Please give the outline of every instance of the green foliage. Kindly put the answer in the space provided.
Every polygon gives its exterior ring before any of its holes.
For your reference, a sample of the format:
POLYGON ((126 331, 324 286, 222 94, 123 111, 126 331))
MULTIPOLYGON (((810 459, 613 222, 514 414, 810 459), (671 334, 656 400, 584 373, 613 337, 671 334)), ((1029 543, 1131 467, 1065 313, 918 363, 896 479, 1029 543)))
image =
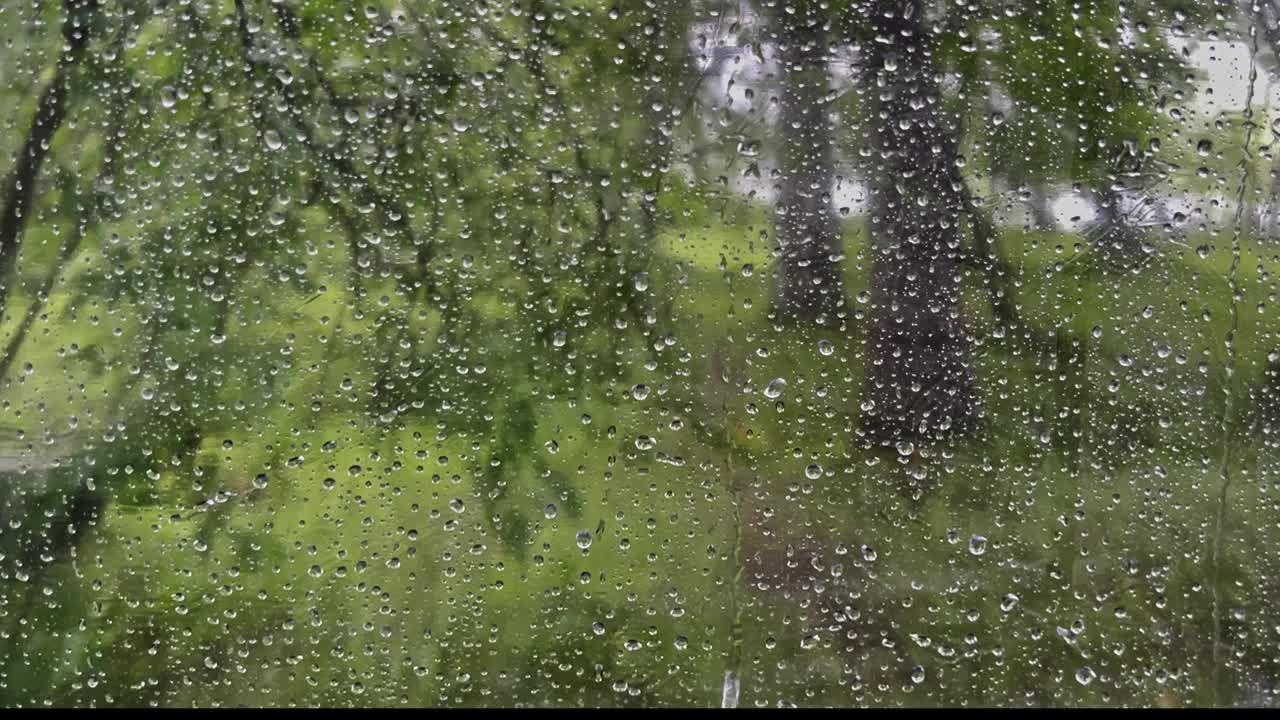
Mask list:
MULTIPOLYGON (((1271 141, 1236 112, 1191 118, 1196 87, 1181 43, 1233 30, 1203 2, 899 3, 926 13, 942 95, 966 158, 957 175, 995 228, 979 257, 977 220, 967 216, 963 311, 984 420, 971 436, 883 448, 859 430, 872 254, 865 207, 841 213, 846 331, 789 325, 770 313, 771 207, 730 187, 731 174, 773 185, 776 145, 794 140, 771 123, 778 76, 758 81, 746 111, 700 74, 719 50, 733 63, 772 56, 776 12, 827 23, 854 79, 870 3, 541 0, 332 3, 328 0, 161 0, 68 4, 53 0, 0 7, 4 169, 19 152, 39 94, 61 61, 66 7, 92 32, 68 87, 72 110, 52 140, 0 323, 0 343, 20 338, 0 383, 0 705, 24 705, 718 705, 727 670, 742 676, 741 705, 1173 705, 1234 703, 1273 673, 1279 340, 1273 316, 1280 259, 1272 239, 1239 218, 1236 196, 1253 203, 1271 141), (1141 229, 1137 253, 1114 253, 1082 224, 1037 231, 1006 222, 1015 199, 1000 187, 1035 183, 1104 193, 1168 188, 1196 196, 1199 214, 1141 229), (1003 292, 1041 343, 1011 331, 990 299, 1003 292)), ((832 88, 842 175, 876 181, 874 83, 832 88)))

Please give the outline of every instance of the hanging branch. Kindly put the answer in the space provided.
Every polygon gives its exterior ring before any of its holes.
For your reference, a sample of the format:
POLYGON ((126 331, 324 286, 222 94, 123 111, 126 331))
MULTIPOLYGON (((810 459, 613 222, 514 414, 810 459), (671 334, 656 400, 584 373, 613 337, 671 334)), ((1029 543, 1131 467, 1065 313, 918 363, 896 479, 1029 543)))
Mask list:
MULTIPOLYGON (((404 233, 417 246, 419 241, 408 222, 409 213, 401 203, 374 187, 347 157, 323 151, 315 140, 313 129, 303 121, 303 108, 292 93, 285 92, 284 96, 290 122, 296 131, 303 135, 306 147, 333 168, 342 181, 358 186, 357 197, 360 202, 393 210, 388 219, 394 227, 404 233)), ((306 65, 316 82, 325 92, 333 109, 340 114, 351 107, 352 103, 340 95, 331 81, 326 77, 314 56, 307 54, 306 65)), ((242 54, 254 73, 267 72, 267 65, 251 57, 252 42, 247 23, 247 13, 242 0, 235 0, 240 23, 242 54)), ((302 39, 301 26, 296 15, 285 5, 276 2, 272 7, 282 32, 286 38, 300 45, 302 39)), ((325 179, 326 184, 334 193, 339 189, 331 180, 325 179)), ((429 261, 429 253, 423 260, 429 261)))
POLYGON ((32 209, 34 193, 41 168, 51 147, 51 140, 65 120, 69 108, 68 87, 73 71, 83 61, 90 36, 88 17, 90 11, 98 7, 98 0, 63 0, 65 15, 62 30, 64 50, 58 61, 55 75, 41 94, 31 126, 4 193, 5 199, 0 219, 0 319, 2 319, 12 283, 5 282, 16 263, 22 236, 32 209))
POLYGON ((63 274, 72 257, 76 254, 86 234, 102 221, 102 214, 96 207, 108 199, 108 194, 95 189, 111 186, 121 149, 124 132, 124 103, 121 102, 105 135, 106 149, 98 174, 94 181, 95 191, 90 193, 92 207, 86 210, 83 216, 76 221, 69 235, 60 247, 59 252, 34 298, 26 310, 21 322, 0 354, 0 381, 5 378, 35 320, 46 306, 51 292, 63 274))

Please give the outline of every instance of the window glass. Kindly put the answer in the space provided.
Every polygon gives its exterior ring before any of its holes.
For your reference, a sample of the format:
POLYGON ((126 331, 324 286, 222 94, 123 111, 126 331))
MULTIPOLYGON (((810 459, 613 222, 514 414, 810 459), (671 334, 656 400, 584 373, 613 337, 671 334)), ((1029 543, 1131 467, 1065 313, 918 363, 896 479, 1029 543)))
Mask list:
POLYGON ((1280 690, 1280 227, 1280 1, 1181 0, 0 0, 0 706, 840 706, 1274 706, 1280 690))

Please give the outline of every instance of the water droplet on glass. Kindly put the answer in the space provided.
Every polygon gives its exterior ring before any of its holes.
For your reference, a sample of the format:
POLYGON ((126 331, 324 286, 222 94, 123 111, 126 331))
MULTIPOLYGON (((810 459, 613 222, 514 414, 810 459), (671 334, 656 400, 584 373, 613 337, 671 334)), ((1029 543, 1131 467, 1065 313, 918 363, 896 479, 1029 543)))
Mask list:
POLYGON ((724 675, 722 685, 722 708, 737 708, 738 706, 740 691, 740 685, 736 671, 731 670, 727 670, 724 675))
POLYGON ((985 554, 987 543, 987 539, 981 535, 975 534, 971 536, 969 543, 969 551, 972 555, 979 556, 985 554))

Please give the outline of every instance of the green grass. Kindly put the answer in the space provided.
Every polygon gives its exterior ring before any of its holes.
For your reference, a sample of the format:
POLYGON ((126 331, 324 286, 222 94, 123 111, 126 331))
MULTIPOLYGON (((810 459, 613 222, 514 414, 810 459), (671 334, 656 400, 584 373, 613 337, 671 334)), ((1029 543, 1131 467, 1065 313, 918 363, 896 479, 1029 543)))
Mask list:
MULTIPOLYGON (((694 219, 662 233, 650 291, 667 309, 643 339, 610 352, 590 331, 558 350, 534 334, 450 339, 460 350, 441 345, 439 318, 416 321, 409 359, 425 362, 423 408, 383 421, 367 408, 383 347, 353 339, 377 332, 378 296, 389 294, 392 310, 411 302, 370 279, 361 320, 342 293, 343 258, 320 266, 330 292, 280 291, 238 307, 223 360, 229 371, 209 398, 197 476, 184 464, 125 484, 142 490, 109 503, 73 550, 1 584, 4 704, 187 705, 717 705, 730 657, 735 607, 744 625, 741 654, 742 705, 1062 705, 1211 703, 1268 673, 1277 620, 1273 604, 1277 446, 1241 416, 1233 426, 1224 530, 1220 535, 1222 329, 1227 306, 1222 255, 1162 257, 1137 276, 1052 270, 1070 236, 1004 237, 1003 251, 1025 279, 1018 296, 1028 320, 1082 341, 1080 362, 1052 371, 1030 351, 987 337, 988 309, 976 276, 967 290, 966 313, 984 343, 974 351, 987 422, 977 436, 917 447, 909 458, 860 438, 862 305, 867 270, 856 219, 846 226, 849 331, 780 328, 768 319, 768 217, 756 209, 728 209, 725 221, 694 219), (1215 604, 1223 638, 1221 691, 1213 686, 1215 604), (529 376, 503 369, 521 352, 530 354, 529 376), (777 402, 761 392, 777 376, 789 383, 777 402), (532 423, 513 448, 502 441, 521 422, 532 423), (588 364, 599 371, 574 379, 561 371, 588 364), (669 333, 676 343, 657 352, 644 349, 669 333), (987 538, 982 556, 968 551, 974 534, 987 538), (653 389, 643 401, 629 396, 636 382, 653 389), (594 534, 587 553, 575 541, 583 530, 594 534), (836 344, 830 357, 816 351, 821 338, 836 344), (1087 686, 1075 678, 1086 667, 1096 676, 1087 686)), ((65 286, 48 306, 58 332, 36 333, 21 351, 38 372, 10 384, 3 424, 22 428, 33 445, 75 413, 88 437, 111 432, 106 407, 124 384, 140 330, 120 305, 94 325, 80 306, 71 322, 65 286), (84 356, 93 349, 113 365, 87 371, 84 356), (79 355, 58 352, 72 337, 82 346, 79 355)), ((1261 381, 1271 326, 1254 301, 1275 258, 1249 242, 1240 270, 1237 407, 1261 381)), ((495 292, 469 305, 478 327, 499 327, 508 309, 495 292)), ((120 480, 87 471, 120 492, 120 480)))

